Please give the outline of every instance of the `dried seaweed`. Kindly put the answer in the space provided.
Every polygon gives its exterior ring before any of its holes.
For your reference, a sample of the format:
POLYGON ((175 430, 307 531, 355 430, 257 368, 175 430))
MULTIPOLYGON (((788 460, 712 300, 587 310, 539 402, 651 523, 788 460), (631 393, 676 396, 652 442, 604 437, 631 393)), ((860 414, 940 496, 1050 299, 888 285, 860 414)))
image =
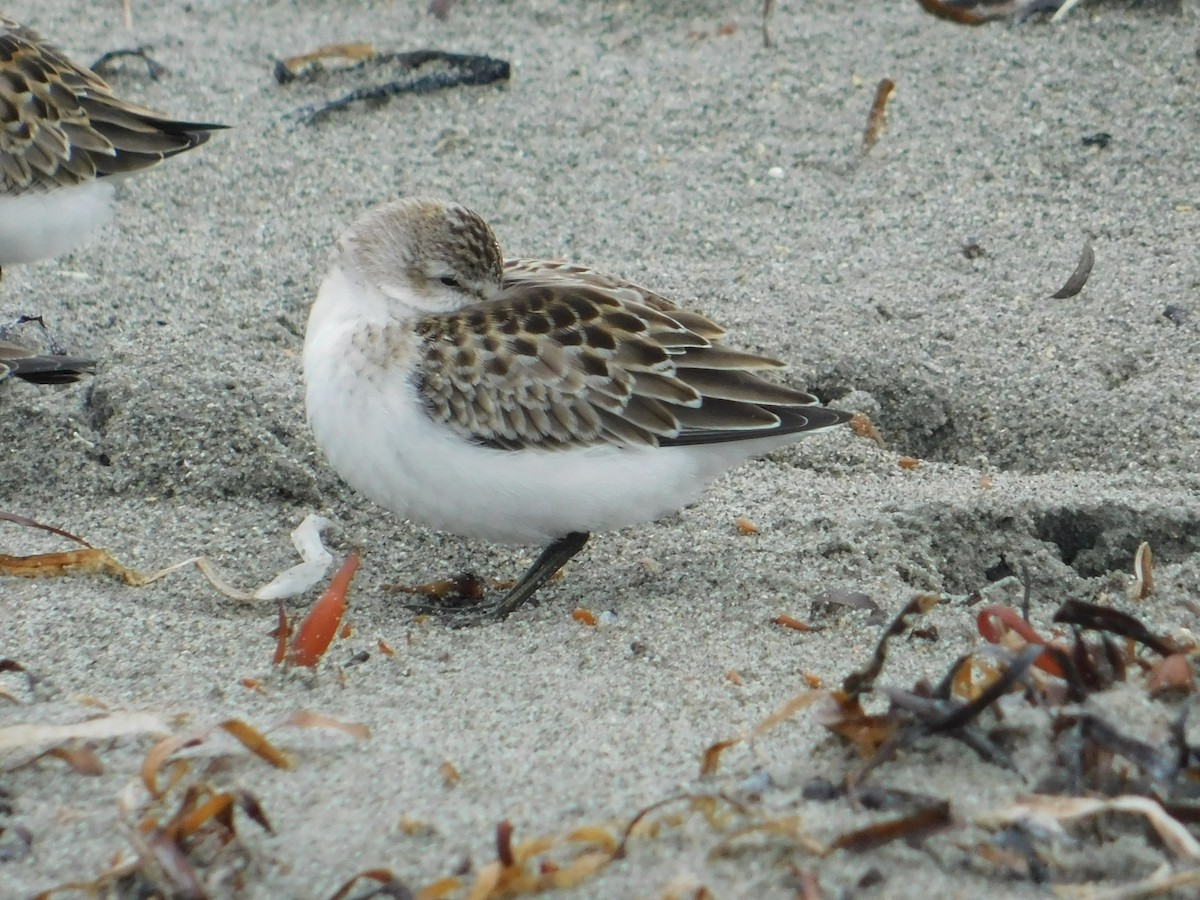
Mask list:
POLYGON ((894 724, 885 717, 866 715, 858 702, 858 697, 872 688, 885 663, 888 641, 908 629, 911 618, 926 612, 940 601, 937 595, 923 594, 917 596, 904 607, 881 637, 868 666, 847 676, 840 691, 810 689, 791 698, 769 716, 750 729, 735 737, 716 742, 706 749, 701 760, 700 775, 711 775, 717 771, 720 759, 725 750, 765 733, 803 709, 821 700, 831 700, 830 709, 822 717, 822 724, 858 744, 865 755, 870 756, 894 732, 894 724))
MULTIPOLYGON (((24 676, 28 689, 31 693, 36 690, 39 682, 38 678, 24 666, 15 660, 7 658, 0 658, 0 673, 7 672, 19 672, 24 676)), ((19 702, 17 697, 0 687, 0 698, 15 704, 19 702)))
MULTIPOLYGON (((451 577, 413 585, 392 583, 382 585, 382 591, 419 595, 435 600, 442 605, 472 605, 481 602, 487 595, 487 582, 475 573, 468 571, 451 577)), ((505 589, 504 585, 511 587, 513 583, 495 579, 491 579, 492 588, 505 589)))
MULTIPOLYGON (((988 686, 984 691, 971 701, 946 710, 942 716, 925 722, 925 726, 929 733, 951 732, 964 727, 979 716, 983 711, 1002 696, 1010 691, 1023 676, 1039 655, 1037 648, 1027 648, 1018 655, 1003 673, 988 686)), ((944 701, 949 704, 958 701, 944 701)))
POLYGON ((87 541, 71 533, 57 527, 41 523, 33 519, 4 511, 0 511, 0 521, 6 521, 23 527, 41 530, 67 539, 88 548, 93 547, 87 541))
POLYGON ((895 82, 888 78, 882 78, 878 84, 868 115, 867 121, 862 140, 862 154, 867 154, 877 142, 887 122, 887 106, 895 91, 895 82))
POLYGON ((1001 605, 990 605, 979 610, 976 617, 977 629, 980 635, 992 643, 1003 643, 1007 629, 1019 636, 1024 642, 1047 648, 1038 657, 1034 664, 1039 668, 1053 675, 1064 677, 1066 673, 1062 658, 1068 654, 1068 648, 1051 642, 1040 636, 1029 623, 1025 617, 1012 608, 1001 605))
MULTIPOLYGON (((512 68, 507 61, 479 55, 467 55, 429 49, 402 53, 389 52, 383 53, 371 52, 354 65, 341 70, 341 74, 357 76, 383 69, 392 76, 390 80, 353 89, 339 98, 319 104, 302 107, 288 114, 303 124, 312 125, 324 119, 330 114, 361 101, 380 102, 402 93, 422 94, 459 86, 481 86, 509 80, 512 68)), ((275 78, 282 83, 298 79, 313 81, 325 74, 324 67, 313 63, 332 55, 331 48, 327 47, 292 59, 302 61, 303 65, 288 66, 288 60, 276 64, 275 78)), ((339 52, 355 47, 353 52, 340 55, 355 55, 363 48, 370 48, 365 44, 333 45, 339 52)))
POLYGON ((122 712, 101 716, 74 723, 60 724, 20 724, 0 727, 0 760, 4 760, 0 770, 14 769, 32 763, 55 748, 60 748, 77 741, 105 741, 124 736, 144 734, 169 734, 170 730, 161 718, 146 713, 122 712))
POLYGON ((1024 798, 1011 806, 979 815, 975 820, 977 824, 993 828, 1019 823, 1036 821, 1044 826, 1049 823, 1064 823, 1112 812, 1129 812, 1145 817, 1174 855, 1193 861, 1200 861, 1200 844, 1181 823, 1169 816, 1155 800, 1138 796, 1120 796, 1109 798, 1071 797, 1049 796, 1036 794, 1024 798))
POLYGON ((1184 651, 1191 648, 1184 647, 1168 637, 1158 637, 1133 616, 1111 608, 1072 599, 1065 602, 1053 615, 1053 621, 1076 626, 1082 628, 1129 638, 1164 656, 1184 651))
MULTIPOLYGON (((912 632, 913 617, 933 607, 939 597, 924 594, 913 599, 884 630, 868 663, 844 678, 841 691, 804 691, 743 735, 711 745, 702 758, 701 774, 714 773, 723 750, 758 735, 821 699, 817 721, 859 751, 864 763, 818 794, 806 789, 805 798, 827 802, 845 796, 867 809, 892 808, 900 798, 895 791, 866 781, 901 751, 911 760, 924 740, 946 737, 963 743, 989 764, 1017 772, 1012 741, 1041 739, 1057 762, 1020 815, 1014 812, 982 816, 976 822, 1001 831, 995 842, 967 848, 983 861, 1041 883, 1053 878, 1050 866, 1040 857, 1037 844, 1062 829, 1056 824, 1107 812, 1132 812, 1145 816, 1173 854, 1190 861, 1199 843, 1186 829, 1200 823, 1200 750, 1188 745, 1183 710, 1164 743, 1129 733, 1092 712, 1064 704, 1082 701, 1148 667, 1152 675, 1144 681, 1152 695, 1167 680, 1186 691, 1192 685, 1189 650, 1177 641, 1154 633, 1133 616, 1104 606, 1073 600, 1061 604, 1053 619, 1073 629, 1070 636, 1052 641, 1042 637, 1028 621, 1032 580, 1023 567, 1023 611, 999 605, 984 606, 975 616, 980 634, 1000 647, 961 654, 936 682, 919 681, 910 688, 878 685, 893 637, 912 632), (1004 725, 1007 715, 997 704, 1002 699, 1054 709, 1049 729, 1017 731, 1004 725), (1166 677, 1138 657, 1138 646, 1163 656, 1173 666, 1166 677), (867 694, 889 698, 886 713, 867 712, 861 702, 867 694)), ((825 848, 869 850, 886 841, 907 837, 919 840, 954 825, 948 799, 924 798, 915 812, 848 832, 825 848)), ((758 817, 736 834, 770 834, 812 850, 814 841, 795 820, 758 817)))
POLYGON ((308 52, 276 61, 273 73, 278 84, 286 84, 299 79, 311 80, 326 71, 325 63, 332 60, 352 64, 375 58, 377 53, 373 45, 365 42, 350 42, 325 45, 308 52))
MULTIPOLYGON (((164 738, 147 751, 140 770, 146 799, 139 809, 122 808, 131 819, 125 830, 134 853, 119 859, 93 879, 60 885, 37 895, 40 900, 60 893, 82 891, 93 895, 203 897, 231 895, 229 888, 209 881, 242 868, 250 852, 238 836, 237 817, 247 818, 268 834, 275 831, 266 812, 253 792, 243 787, 221 788, 205 780, 216 768, 208 766, 204 777, 189 779, 191 757, 206 752, 227 756, 228 750, 209 740, 216 734, 228 735, 261 759, 278 768, 291 768, 292 760, 268 740, 264 733, 240 720, 231 719, 208 728, 164 738), (218 860, 241 859, 229 866, 216 865, 218 860), (174 755, 186 749, 190 752, 187 759, 174 755)), ((42 726, 42 739, 50 729, 74 728, 79 733, 114 735, 166 731, 156 718, 127 712, 72 726, 42 726)), ((338 729, 360 740, 368 737, 364 726, 301 710, 283 719, 275 727, 338 729)))
POLYGON ((901 838, 910 843, 918 843, 928 836, 954 824, 950 802, 938 801, 930 806, 900 818, 872 824, 841 835, 830 844, 831 849, 843 849, 855 852, 863 852, 878 848, 901 838))
MULTIPOLYGON (((972 727, 973 722, 1022 678, 1041 652, 1036 646, 1025 650, 984 690, 975 698, 965 703, 953 698, 942 699, 923 695, 916 691, 893 688, 884 689, 892 704, 886 719, 888 725, 886 736, 855 777, 853 783, 859 783, 874 769, 891 758, 897 751, 911 746, 924 737, 944 734, 963 743, 989 764, 1015 771, 1016 767, 1010 756, 980 729, 972 727)), ((831 722, 826 725, 839 733, 845 733, 846 723, 831 722)), ((950 673, 958 672, 959 666, 957 662, 950 673)), ((951 673, 942 682, 953 677, 951 673)))
POLYGON ((467 893, 468 900, 495 900, 516 895, 538 893, 551 889, 573 887, 594 876, 618 856, 619 844, 609 830, 597 827, 580 828, 559 837, 533 839, 514 843, 512 824, 504 820, 496 828, 497 858, 480 869, 467 893), (551 850, 573 847, 574 855, 561 862, 550 862, 542 857, 551 850))
POLYGON ((792 716, 797 712, 829 696, 827 691, 811 689, 794 696, 779 707, 769 716, 750 729, 735 737, 716 742, 707 748, 702 757, 700 771, 701 776, 714 774, 718 770, 720 758, 725 750, 765 733, 792 716))
POLYGON ((872 689, 875 681, 881 672, 886 660, 888 641, 904 632, 909 626, 912 618, 926 613, 940 602, 940 596, 932 594, 920 594, 913 598, 897 615, 878 641, 870 661, 866 667, 850 674, 843 680, 842 689, 848 699, 853 700, 863 693, 872 689))
POLYGON ((240 842, 234 811, 238 811, 268 833, 274 831, 257 797, 245 790, 220 791, 202 783, 194 783, 183 788, 174 812, 164 821, 159 814, 150 813, 142 817, 137 827, 127 828, 127 835, 134 851, 133 859, 121 859, 91 881, 74 881, 37 894, 35 900, 43 900, 59 893, 83 891, 95 895, 109 892, 123 896, 169 896, 177 898, 206 898, 218 893, 216 886, 207 884, 202 872, 220 857, 248 856, 248 851, 240 842))
POLYGON ((804 632, 811 632, 821 630, 819 626, 814 626, 796 618, 786 614, 780 614, 770 620, 772 624, 795 631, 804 632))
MULTIPOLYGON (((159 797, 171 790, 187 769, 186 761, 171 758, 181 750, 197 747, 210 739, 213 734, 222 732, 233 738, 250 752, 274 767, 283 769, 292 768, 292 760, 267 739, 264 733, 239 719, 229 719, 212 726, 182 734, 173 735, 157 743, 147 754, 143 761, 140 774, 143 785, 151 796, 159 797), (159 785, 159 775, 171 763, 169 776, 165 785, 159 785)), ((364 740, 370 735, 365 726, 302 710, 291 714, 276 724, 271 730, 287 727, 306 729, 315 728, 340 731, 358 740, 364 740)), ((228 753, 213 748, 212 753, 228 753)))
MULTIPOLYGON (((346 595, 359 563, 358 551, 352 551, 320 597, 313 605, 297 630, 285 658, 290 664, 311 667, 318 663, 328 649, 337 631, 346 606, 346 595)), ((281 620, 281 631, 285 630, 286 622, 281 620)), ((278 647, 275 655, 278 662, 278 647)))
POLYGON ((797 816, 775 816, 763 818, 746 826, 736 829, 714 846, 708 855, 711 860, 733 854, 748 838, 756 836, 770 836, 782 838, 788 843, 808 853, 825 856, 829 848, 814 838, 805 830, 803 820, 797 816))
POLYGON ((50 757, 59 759, 65 763, 77 774, 88 776, 98 776, 104 774, 105 769, 94 748, 88 744, 81 746, 58 746, 46 751, 41 757, 50 757))
POLYGON ((345 900, 360 881, 367 880, 375 882, 376 886, 365 893, 355 895, 354 900, 371 900, 371 898, 389 898, 389 900, 416 900, 417 895, 403 882, 398 879, 389 869, 372 869, 358 873, 343 883, 341 887, 330 896, 329 900, 345 900))
POLYGON ((1186 655, 1179 653, 1166 656, 1151 667, 1147 684, 1150 696, 1156 698, 1173 693, 1185 694, 1195 692, 1194 672, 1186 655))
POLYGON ((243 592, 225 581, 209 558, 196 556, 151 573, 143 573, 124 565, 107 550, 95 547, 85 540, 69 532, 16 514, 0 511, 0 520, 27 527, 46 531, 82 545, 86 549, 19 556, 0 553, 0 575, 30 578, 93 575, 113 578, 133 587, 147 586, 182 568, 194 565, 215 589, 228 598, 244 603, 293 596, 307 590, 323 576, 332 559, 321 543, 320 531, 329 525, 328 520, 310 513, 291 534, 291 540, 304 561, 284 571, 254 592, 243 592))

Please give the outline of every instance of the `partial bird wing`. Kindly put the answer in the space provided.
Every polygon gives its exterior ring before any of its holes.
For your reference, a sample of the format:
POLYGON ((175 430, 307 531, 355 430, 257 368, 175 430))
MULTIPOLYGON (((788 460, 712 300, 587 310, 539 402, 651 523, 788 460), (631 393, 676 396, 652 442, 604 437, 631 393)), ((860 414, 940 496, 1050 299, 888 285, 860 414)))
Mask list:
POLYGON ((724 330, 700 314, 682 310, 658 294, 585 268, 539 261, 517 260, 506 263, 503 288, 498 297, 450 313, 424 317, 416 328, 422 341, 418 390, 431 414, 466 438, 494 447, 564 449, 607 444, 648 447, 750 439, 830 427, 846 419, 843 414, 817 406, 814 396, 764 379, 755 373, 783 366, 777 360, 729 349, 720 343, 724 330))
POLYGON ((36 384, 64 384, 76 381, 84 374, 94 371, 95 362, 87 359, 55 355, 42 355, 18 344, 0 340, 0 382, 11 375, 36 384))
POLYGON ((108 84, 90 70, 77 66, 35 32, 11 20, 0 18, 0 194, 12 195, 78 184, 99 176, 126 173, 153 166, 165 158, 204 143, 220 125, 174 121, 144 107, 115 98, 108 84))

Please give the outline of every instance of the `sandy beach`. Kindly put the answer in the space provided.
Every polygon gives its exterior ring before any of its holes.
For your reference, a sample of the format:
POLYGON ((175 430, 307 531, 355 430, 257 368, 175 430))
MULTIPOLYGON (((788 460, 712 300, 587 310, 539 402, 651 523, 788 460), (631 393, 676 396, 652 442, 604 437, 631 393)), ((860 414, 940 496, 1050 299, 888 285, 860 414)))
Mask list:
MULTIPOLYGON (((1032 620, 1049 633, 1051 613, 1071 598, 1132 612, 1153 631, 1186 640, 1200 601, 1200 65, 1196 5, 1085 0, 1064 19, 965 27, 929 16, 916 2, 778 4, 764 48, 756 2, 459 1, 441 22, 419 2, 133 2, 129 29, 116 1, 16 0, 4 10, 85 63, 114 48, 147 45, 167 71, 155 81, 137 59, 120 60, 106 76, 119 94, 181 118, 232 126, 201 147, 121 185, 116 219, 98 240, 60 260, 4 269, 0 318, 40 313, 67 350, 100 360, 96 375, 70 387, 0 384, 0 509, 71 531, 142 572, 202 554, 235 586, 251 590, 298 561, 288 534, 311 512, 331 519, 325 542, 339 563, 352 548, 363 554, 346 613, 352 627, 314 671, 274 667, 276 604, 229 601, 191 566, 140 589, 103 576, 0 580, 0 653, 35 676, 0 671, 0 729, 139 713, 163 726, 92 742, 104 774, 83 776, 52 756, 17 767, 22 751, 0 749, 0 897, 28 897, 134 857, 136 823, 171 807, 149 804, 138 771, 156 741, 238 718, 263 731, 300 709, 367 726, 366 740, 336 730, 282 728, 269 735, 294 764, 276 769, 219 732, 188 752, 189 780, 254 795, 274 830, 236 814, 241 845, 198 870, 212 896, 326 898, 358 871, 387 868, 415 891, 458 873, 465 887, 496 856, 497 823, 511 821, 516 841, 602 825, 616 835, 641 807, 684 793, 737 797, 750 819, 724 808, 715 824, 685 803, 566 897, 798 897, 911 897, 1046 896, 1030 874, 978 854, 991 835, 980 819, 1035 789, 1055 763, 1044 742, 1054 710, 1017 713, 1016 773, 986 762, 959 742, 927 738, 873 771, 869 783, 950 801, 955 826, 924 841, 818 854, 780 833, 729 842, 739 823, 784 818, 818 845, 897 812, 812 797, 815 778, 839 783, 861 758, 806 711, 723 756, 717 774, 700 777, 704 748, 745 731, 812 683, 833 687, 867 661, 887 622, 919 592, 945 596, 920 622, 932 635, 894 640, 881 685, 936 682, 957 656, 983 646, 968 595, 1019 605, 1022 565, 1031 572, 1032 620), (306 316, 339 233, 369 205, 406 194, 450 197, 482 213, 508 256, 564 257, 630 278, 722 322, 734 346, 788 360, 787 380, 874 422, 883 446, 843 428, 733 470, 693 505, 655 524, 596 536, 539 601, 498 625, 455 631, 413 616, 384 585, 420 583, 470 569, 488 578, 516 578, 539 549, 485 545, 407 524, 352 493, 323 461, 305 424, 300 362, 306 316), (294 113, 347 92, 353 75, 277 84, 276 59, 352 40, 391 52, 430 48, 509 60, 511 80, 355 104, 307 126, 294 113), (877 83, 895 81, 886 128, 866 155, 861 141, 877 83), (1132 601, 1134 553, 1143 541, 1154 549, 1154 592, 1132 601), (1053 300, 1088 242, 1096 263, 1080 294, 1053 300), (879 614, 813 604, 833 591, 867 594, 879 614), (818 627, 805 633, 771 624, 781 614, 818 627)), ((1052 885, 1112 889, 1199 861, 1163 848, 1151 829, 1123 816, 1038 845, 1052 885)), ((1140 673, 1078 705, 1152 744, 1162 743, 1187 699, 1150 699, 1140 673)), ((62 538, 0 522, 0 553, 30 554, 72 549, 62 538)), ((317 587, 285 604, 296 619, 319 593, 317 587)))

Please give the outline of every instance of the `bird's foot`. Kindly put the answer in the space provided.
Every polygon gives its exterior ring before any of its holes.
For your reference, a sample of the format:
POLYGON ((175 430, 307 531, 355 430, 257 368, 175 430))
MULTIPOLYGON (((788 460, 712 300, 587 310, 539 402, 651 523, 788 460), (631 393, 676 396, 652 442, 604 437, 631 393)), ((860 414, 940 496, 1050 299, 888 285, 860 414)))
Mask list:
POLYGON ((556 540, 543 551, 523 576, 498 601, 484 602, 484 587, 482 581, 472 574, 443 582, 435 582, 417 587, 423 588, 436 587, 434 591, 410 589, 410 592, 421 593, 439 600, 452 595, 467 602, 405 604, 406 608, 422 614, 436 615, 445 624, 457 628, 502 621, 530 600, 536 591, 559 571, 586 543, 589 537, 588 533, 576 532, 556 540), (471 580, 464 585, 460 580, 465 577, 471 580), (459 590, 465 586, 467 591, 459 590))
POLYGON ((504 603, 505 597, 488 602, 476 602, 469 605, 447 605, 443 603, 406 603, 403 607, 417 614, 435 617, 438 623, 454 629, 471 627, 503 621, 510 614, 504 603))
POLYGON ((41 315, 32 315, 22 314, 10 322, 0 324, 0 340, 7 340, 20 326, 30 323, 38 324, 48 344, 50 355, 61 356, 67 355, 65 349, 54 333, 46 324, 41 315))

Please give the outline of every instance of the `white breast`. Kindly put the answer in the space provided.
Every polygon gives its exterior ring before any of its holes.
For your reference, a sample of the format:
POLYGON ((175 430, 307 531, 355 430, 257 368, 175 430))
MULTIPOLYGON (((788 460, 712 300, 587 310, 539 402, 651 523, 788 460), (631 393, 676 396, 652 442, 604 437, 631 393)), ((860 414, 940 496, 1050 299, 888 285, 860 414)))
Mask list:
POLYGON ((0 266, 34 261, 63 255, 90 238, 111 219, 115 187, 106 180, 91 180, 78 185, 43 192, 33 191, 15 196, 0 196, 0 266))

